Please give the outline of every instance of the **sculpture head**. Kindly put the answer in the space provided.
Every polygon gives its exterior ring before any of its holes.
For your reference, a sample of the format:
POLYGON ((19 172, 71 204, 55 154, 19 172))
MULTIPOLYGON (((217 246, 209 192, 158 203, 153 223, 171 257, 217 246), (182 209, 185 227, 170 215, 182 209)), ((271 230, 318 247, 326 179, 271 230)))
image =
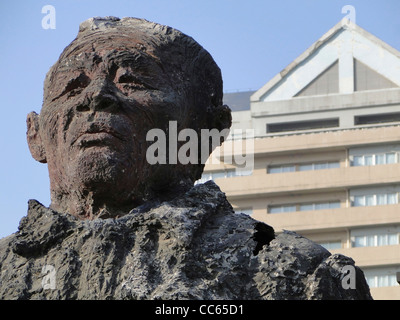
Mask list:
POLYGON ((208 52, 190 37, 174 29, 144 20, 132 18, 121 19, 108 17, 89 19, 81 24, 77 38, 65 48, 58 60, 47 73, 44 85, 44 99, 40 116, 32 111, 27 118, 27 140, 33 159, 48 164, 51 193, 51 208, 57 211, 70 213, 81 218, 111 217, 126 214, 131 209, 149 199, 166 199, 190 188, 201 175, 205 163, 191 164, 149 164, 146 160, 146 151, 151 142, 146 141, 146 134, 150 129, 157 128, 168 131, 169 121, 177 121, 178 129, 190 128, 199 133, 201 129, 222 129, 231 127, 230 109, 222 105, 222 80, 220 70, 208 52))

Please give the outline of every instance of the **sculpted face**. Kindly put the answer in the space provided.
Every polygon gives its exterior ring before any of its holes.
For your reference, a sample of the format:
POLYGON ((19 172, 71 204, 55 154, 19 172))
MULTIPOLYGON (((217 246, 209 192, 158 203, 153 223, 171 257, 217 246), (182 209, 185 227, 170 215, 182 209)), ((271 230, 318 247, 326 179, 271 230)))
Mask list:
POLYGON ((149 165, 146 160, 146 151, 151 142, 146 142, 146 133, 153 128, 168 129, 168 121, 175 120, 182 127, 193 127, 193 120, 199 127, 207 127, 207 119, 199 114, 193 103, 193 91, 183 84, 184 72, 177 72, 181 57, 177 58, 160 50, 155 39, 143 30, 137 29, 127 37, 119 35, 119 29, 106 28, 102 33, 87 36, 68 47, 46 77, 43 107, 40 116, 34 113, 28 114, 28 141, 32 155, 38 161, 48 163, 51 188, 52 208, 61 212, 67 212, 82 218, 111 217, 126 214, 134 207, 151 198, 172 194, 188 188, 199 175, 202 169, 182 166, 149 165))
MULTIPOLYGON (((48 102, 44 106, 42 123, 47 160, 52 180, 63 190, 68 190, 72 185, 78 188, 74 191, 85 197, 93 197, 93 192, 103 200, 111 197, 109 205, 121 206, 126 202, 129 207, 132 201, 139 203, 143 189, 142 180, 149 175, 152 168, 146 165, 145 156, 146 146, 146 132, 152 128, 159 126, 164 114, 178 114, 182 103, 168 82, 168 78, 153 57, 138 50, 120 51, 99 48, 94 53, 82 53, 60 62, 60 67, 56 69, 53 80, 48 87, 48 102)), ((91 204, 81 209, 86 214, 91 204)))

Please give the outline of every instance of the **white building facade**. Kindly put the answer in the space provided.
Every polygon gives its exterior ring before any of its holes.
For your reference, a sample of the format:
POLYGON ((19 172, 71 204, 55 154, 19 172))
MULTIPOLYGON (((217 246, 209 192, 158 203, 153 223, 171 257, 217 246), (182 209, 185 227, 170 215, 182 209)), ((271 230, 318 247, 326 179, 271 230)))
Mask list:
MULTIPOLYGON (((274 227, 277 233, 285 229, 295 231, 323 245, 332 252, 341 253, 353 258, 363 270, 370 285, 373 297, 377 299, 400 299, 400 288, 397 277, 400 272, 400 52, 351 22, 344 20, 337 24, 264 86, 250 95, 249 108, 239 108, 233 111, 232 139, 235 139, 235 129, 254 129, 254 164, 252 170, 237 175, 235 164, 220 163, 207 165, 202 180, 214 179, 225 193, 237 212, 243 212, 274 227)), ((234 93, 225 97, 234 100, 234 93)))

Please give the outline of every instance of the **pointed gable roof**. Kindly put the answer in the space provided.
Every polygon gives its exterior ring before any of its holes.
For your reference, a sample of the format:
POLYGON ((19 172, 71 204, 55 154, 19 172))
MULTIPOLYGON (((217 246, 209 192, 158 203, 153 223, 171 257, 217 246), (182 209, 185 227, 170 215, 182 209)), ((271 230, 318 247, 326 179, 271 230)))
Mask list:
MULTIPOLYGON (((252 102, 286 100, 297 96, 325 94, 340 94, 351 93, 360 88, 360 84, 355 81, 355 66, 361 65, 366 68, 360 70, 367 76, 374 77, 378 87, 370 87, 374 89, 400 87, 400 52, 395 49, 347 19, 343 19, 317 41, 283 70, 250 97, 252 102)), ((368 84, 363 90, 368 90, 368 84)))

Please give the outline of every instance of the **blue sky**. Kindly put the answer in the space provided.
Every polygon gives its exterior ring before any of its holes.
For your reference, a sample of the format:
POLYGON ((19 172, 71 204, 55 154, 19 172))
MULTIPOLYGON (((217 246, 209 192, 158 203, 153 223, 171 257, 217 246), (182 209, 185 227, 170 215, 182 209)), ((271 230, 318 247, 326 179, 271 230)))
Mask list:
POLYGON ((0 79, 1 108, 0 143, 0 238, 17 231, 19 221, 26 213, 28 199, 36 199, 48 207, 50 202, 47 166, 34 161, 31 157, 26 142, 26 115, 31 111, 40 112, 42 102, 43 82, 46 72, 57 59, 61 52, 76 36, 80 22, 94 16, 137 17, 172 26, 193 37, 210 52, 222 70, 225 92, 257 90, 285 67, 345 16, 342 12, 342 6, 351 5, 356 9, 356 23, 400 51, 400 0, 373 0, 282 0, 278 1, 254 0, 239 1, 233 0, 139 0, 44 0, 15 0, 0 2, 0 70, 3 75, 0 79), (46 5, 53 5, 56 11, 56 29, 42 29, 42 8, 46 5))

